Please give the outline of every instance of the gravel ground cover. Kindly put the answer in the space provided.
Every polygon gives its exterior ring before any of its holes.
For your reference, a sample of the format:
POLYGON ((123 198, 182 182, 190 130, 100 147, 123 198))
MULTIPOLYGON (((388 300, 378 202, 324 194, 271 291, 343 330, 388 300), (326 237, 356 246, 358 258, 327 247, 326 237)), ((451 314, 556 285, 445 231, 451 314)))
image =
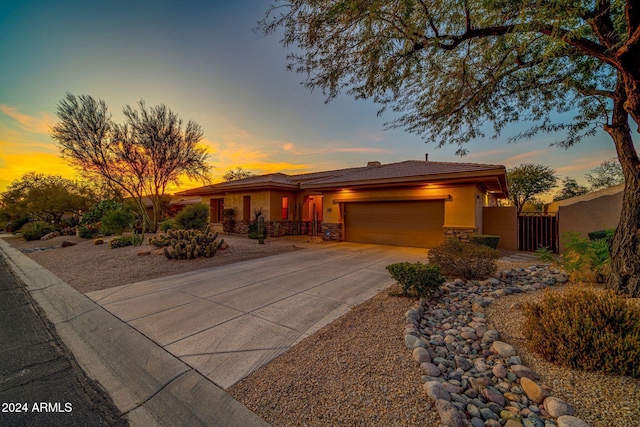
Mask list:
POLYGON ((93 239, 84 239, 74 236, 61 236, 46 240, 26 241, 19 236, 3 237, 6 241, 18 250, 26 251, 26 255, 52 272, 79 291, 84 293, 160 277, 224 265, 287 252, 299 249, 295 240, 285 239, 267 239, 262 246, 256 241, 240 235, 221 235, 229 245, 227 249, 217 252, 215 256, 210 258, 197 258, 193 260, 168 260, 161 251, 147 243, 147 238, 154 234, 146 234, 144 245, 111 249, 108 243, 110 237, 104 238, 105 244, 95 245, 93 239), (61 247, 63 241, 75 243, 73 246, 61 247), (35 250, 42 247, 45 250, 35 250))
MULTIPOLYGON (((392 288, 357 306, 344 316, 309 337, 270 363, 226 391, 274 426, 378 426, 442 426, 433 406, 422 387, 421 371, 404 344, 403 333, 406 312, 415 301, 393 295, 400 289, 392 288)), ((27 253, 35 260, 81 291, 85 292, 162 276, 271 255, 297 249, 293 240, 269 239, 264 246, 243 236, 225 236, 231 247, 212 258, 180 262, 167 261, 162 255, 137 256, 137 253, 152 247, 128 247, 112 250, 107 245, 93 246, 93 242, 71 237, 59 237, 48 241, 26 242, 20 238, 7 238, 18 249, 57 246, 64 240, 78 242, 75 246, 27 253)), ((640 427, 640 381, 625 377, 577 371, 549 364, 527 351, 520 328, 524 319, 518 307, 519 303, 538 300, 544 291, 512 295, 497 299, 487 309, 488 326, 499 331, 502 339, 516 348, 524 363, 541 376, 541 381, 553 390, 553 395, 569 402, 576 408, 579 416, 593 427, 640 427)), ((500 262, 499 270, 527 266, 526 262, 500 262)), ((551 287, 552 292, 563 292, 575 284, 551 287)))

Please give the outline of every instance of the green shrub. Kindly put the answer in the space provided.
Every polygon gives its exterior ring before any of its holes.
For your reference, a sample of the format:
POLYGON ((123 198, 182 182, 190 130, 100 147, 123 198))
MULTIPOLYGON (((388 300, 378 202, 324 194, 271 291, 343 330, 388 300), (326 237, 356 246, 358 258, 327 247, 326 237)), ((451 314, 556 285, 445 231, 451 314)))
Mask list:
POLYGON ((609 273, 610 269, 609 243, 606 239, 592 240, 581 238, 579 233, 567 232, 562 237, 565 241, 565 250, 560 259, 560 264, 565 271, 571 274, 572 279, 576 281, 593 281, 601 283, 605 280, 609 273))
POLYGON ((549 361, 578 369, 604 372, 619 375, 628 375, 636 378, 640 376, 640 307, 632 305, 625 298, 610 291, 598 292, 591 290, 573 290, 562 295, 546 292, 540 304, 527 303, 523 309, 525 320, 523 330, 529 348, 549 361))
POLYGON ((170 229, 176 230, 177 228, 175 219, 171 218, 163 221, 159 224, 159 228, 161 232, 166 232, 170 229))
POLYGON ((463 242, 456 239, 448 239, 443 243, 435 247, 430 249, 428 255, 429 262, 439 266, 441 271, 445 276, 453 278, 470 279, 485 279, 494 273, 497 268, 497 260, 499 257, 499 252, 486 246, 463 242))
POLYGON ((470 242, 474 244, 486 246, 493 249, 497 249, 500 240, 500 236, 490 235, 475 235, 470 238, 470 242))
POLYGON ((540 262, 545 263, 551 263, 555 262, 556 259, 555 259, 553 251, 550 250, 549 247, 540 247, 534 252, 536 253, 536 257, 540 262))
POLYGON ((386 268, 394 279, 401 285, 403 295, 406 296, 412 294, 418 297, 428 296, 445 281, 437 265, 403 262, 389 265, 386 268))
POLYGON ((608 242, 610 242, 616 230, 617 229, 608 229, 606 230, 601 230, 588 233, 589 240, 593 241, 597 240, 601 240, 603 239, 607 241, 608 242))
POLYGON ((77 227, 79 237, 86 239, 89 239, 97 236, 101 234, 100 224, 82 224, 77 227))
POLYGON ((104 235, 120 235, 124 229, 131 226, 135 220, 135 215, 129 210, 125 208, 120 209, 106 210, 101 218, 101 229, 104 235))
POLYGON ((112 249, 129 246, 133 245, 134 243, 131 237, 132 236, 119 236, 121 237, 116 237, 112 238, 109 242, 110 248, 112 249))
POLYGON ((114 200, 106 200, 96 203, 92 208, 92 209, 82 214, 81 224, 93 224, 101 221, 102 218, 107 211, 116 210, 126 208, 123 204, 114 200))
POLYGON ((187 206, 176 215, 175 222, 178 229, 195 229, 204 232, 208 226, 209 208, 206 204, 195 204, 187 206))
POLYGON ((13 219, 6 224, 5 229, 8 232, 15 232, 19 230, 25 225, 31 221, 31 219, 29 215, 22 215, 13 219))
POLYGON ((43 221, 36 221, 25 224, 21 229, 22 234, 25 239, 29 241, 37 240, 49 233, 55 231, 55 227, 53 225, 43 221))

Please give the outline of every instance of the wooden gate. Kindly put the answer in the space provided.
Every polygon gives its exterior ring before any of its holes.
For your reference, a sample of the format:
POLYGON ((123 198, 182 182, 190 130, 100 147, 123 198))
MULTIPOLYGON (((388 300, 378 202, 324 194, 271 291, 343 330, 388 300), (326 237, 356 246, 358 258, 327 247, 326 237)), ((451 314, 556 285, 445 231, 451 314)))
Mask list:
POLYGON ((546 247, 554 253, 559 253, 558 221, 557 213, 528 212, 523 212, 518 218, 518 250, 523 251, 535 251, 542 247, 546 247))

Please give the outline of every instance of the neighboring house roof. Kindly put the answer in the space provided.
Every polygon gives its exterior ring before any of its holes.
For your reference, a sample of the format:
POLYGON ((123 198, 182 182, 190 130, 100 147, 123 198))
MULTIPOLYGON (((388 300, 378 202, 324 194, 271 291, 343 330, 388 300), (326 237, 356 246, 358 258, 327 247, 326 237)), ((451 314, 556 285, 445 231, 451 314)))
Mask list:
POLYGON ((175 195, 183 196, 217 194, 232 191, 269 189, 324 190, 349 187, 392 186, 406 184, 443 181, 461 183, 481 183, 491 192, 495 193, 499 197, 505 197, 507 193, 506 170, 504 166, 472 163, 440 162, 411 160, 396 163, 384 164, 377 162, 369 162, 367 166, 309 173, 305 174, 287 175, 280 173, 275 173, 249 177, 179 192, 175 195))

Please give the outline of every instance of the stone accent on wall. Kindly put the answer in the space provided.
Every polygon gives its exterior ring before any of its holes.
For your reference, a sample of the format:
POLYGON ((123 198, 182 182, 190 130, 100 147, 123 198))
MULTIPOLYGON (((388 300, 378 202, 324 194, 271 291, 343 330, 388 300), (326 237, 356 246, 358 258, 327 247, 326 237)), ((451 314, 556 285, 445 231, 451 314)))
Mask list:
POLYGON ((321 225, 322 235, 323 240, 343 241, 343 235, 342 224, 338 223, 327 223, 323 222, 321 225))
POLYGON ((471 236, 478 235, 478 227, 443 227, 444 231, 444 239, 455 239, 460 240, 464 242, 469 242, 471 237, 471 236))

